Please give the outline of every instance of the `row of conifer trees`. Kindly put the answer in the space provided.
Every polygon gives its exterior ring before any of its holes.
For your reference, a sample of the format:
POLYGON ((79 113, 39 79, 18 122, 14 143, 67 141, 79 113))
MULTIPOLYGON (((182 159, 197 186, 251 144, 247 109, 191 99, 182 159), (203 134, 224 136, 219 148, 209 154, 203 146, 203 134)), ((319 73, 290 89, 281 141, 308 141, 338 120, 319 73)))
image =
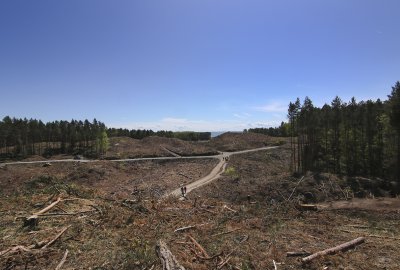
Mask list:
POLYGON ((292 170, 303 173, 307 171, 321 171, 330 172, 352 176, 371 176, 400 181, 400 81, 392 87, 392 91, 387 101, 371 100, 358 102, 353 98, 347 103, 336 97, 330 104, 326 104, 320 108, 314 106, 311 100, 307 96, 302 104, 299 99, 289 104, 288 114, 292 153, 292 170))
POLYGON ((56 121, 44 123, 40 120, 32 119, 23 119, 13 118, 6 116, 0 123, 0 155, 4 158, 22 157, 34 155, 73 154, 83 154, 95 156, 104 153, 108 145, 108 141, 105 124, 94 119, 91 123, 89 120, 81 121, 74 120, 68 121, 56 121))

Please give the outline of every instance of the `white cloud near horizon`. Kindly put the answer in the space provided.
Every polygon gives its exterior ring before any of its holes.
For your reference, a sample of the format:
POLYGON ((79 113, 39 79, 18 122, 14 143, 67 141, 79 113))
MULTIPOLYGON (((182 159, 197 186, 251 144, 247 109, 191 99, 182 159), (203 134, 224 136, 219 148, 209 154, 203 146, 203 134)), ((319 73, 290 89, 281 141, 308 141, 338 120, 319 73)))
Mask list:
POLYGON ((251 115, 248 113, 236 113, 232 115, 235 117, 241 119, 246 119, 250 117, 251 115))
POLYGON ((110 125, 110 127, 120 128, 135 129, 150 129, 156 131, 161 130, 184 131, 201 131, 205 132, 220 131, 241 131, 245 129, 261 127, 270 127, 279 126, 282 120, 256 121, 252 122, 245 119, 231 120, 217 120, 213 121, 199 120, 193 120, 182 118, 177 118, 167 117, 157 121, 141 122, 121 123, 110 125))
POLYGON ((262 112, 287 112, 288 106, 287 104, 284 104, 280 102, 273 102, 260 106, 253 107, 254 110, 262 112))

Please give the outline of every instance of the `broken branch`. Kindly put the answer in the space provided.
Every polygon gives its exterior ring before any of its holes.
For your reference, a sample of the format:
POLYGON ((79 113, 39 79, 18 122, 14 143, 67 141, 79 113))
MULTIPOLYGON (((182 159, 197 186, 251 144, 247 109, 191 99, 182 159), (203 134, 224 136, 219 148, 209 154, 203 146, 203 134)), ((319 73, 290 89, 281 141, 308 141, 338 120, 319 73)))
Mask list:
POLYGON ((222 267, 230 261, 231 257, 232 256, 229 256, 225 259, 227 260, 225 260, 219 265, 217 269, 222 269, 222 267))
POLYGON ((277 270, 277 265, 275 261, 276 260, 273 260, 274 270, 277 270))
POLYGON ((53 240, 50 241, 45 245, 40 249, 45 249, 54 243, 68 228, 72 226, 70 225, 68 226, 61 230, 62 231, 58 234, 56 236, 53 240))
POLYGON ((207 258, 209 258, 210 257, 203 247, 191 236, 189 234, 188 237, 195 245, 201 252, 203 255, 204 256, 207 258))
POLYGON ((65 253, 61 261, 60 262, 57 266, 55 270, 60 270, 64 263, 65 263, 69 250, 68 252, 68 248, 65 252, 65 253))
POLYGON ((226 205, 225 205, 222 207, 232 212, 237 213, 237 211, 231 208, 230 208, 226 205))
POLYGON ((191 225, 193 226, 189 226, 178 228, 175 230, 173 231, 176 232, 184 231, 189 229, 194 228, 197 226, 195 225, 191 225))
POLYGON ((321 256, 329 255, 330 254, 334 254, 340 251, 344 251, 350 248, 352 248, 358 245, 363 243, 365 240, 365 238, 364 237, 360 237, 353 240, 342 244, 332 248, 326 249, 322 251, 317 252, 309 256, 302 259, 302 262, 305 263, 309 262, 312 260, 321 256))

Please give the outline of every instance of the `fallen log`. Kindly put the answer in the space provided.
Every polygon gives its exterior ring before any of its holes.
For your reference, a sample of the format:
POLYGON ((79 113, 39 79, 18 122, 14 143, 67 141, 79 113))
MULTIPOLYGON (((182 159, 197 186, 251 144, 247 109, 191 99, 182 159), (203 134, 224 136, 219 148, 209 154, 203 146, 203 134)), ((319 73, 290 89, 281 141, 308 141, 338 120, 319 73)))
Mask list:
POLYGON ((333 254, 334 254, 340 251, 344 251, 354 247, 358 245, 363 243, 365 240, 365 238, 364 237, 360 237, 353 240, 342 244, 332 248, 326 249, 322 251, 317 252, 309 256, 302 259, 302 262, 305 263, 309 262, 314 259, 319 257, 322 256, 333 254))
POLYGON ((185 270, 185 268, 179 264, 179 263, 175 257, 171 252, 164 241, 160 240, 157 243, 156 247, 156 251, 162 263, 162 269, 165 270, 185 270))

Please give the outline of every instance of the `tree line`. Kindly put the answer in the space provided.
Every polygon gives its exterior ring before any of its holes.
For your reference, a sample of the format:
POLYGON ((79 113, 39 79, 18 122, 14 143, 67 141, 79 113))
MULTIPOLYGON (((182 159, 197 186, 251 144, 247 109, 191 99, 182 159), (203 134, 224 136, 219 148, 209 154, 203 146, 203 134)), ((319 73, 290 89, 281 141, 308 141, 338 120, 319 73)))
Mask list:
POLYGON ((386 101, 372 100, 357 102, 353 97, 348 103, 344 102, 336 96, 330 104, 326 104, 320 108, 314 106, 310 98, 306 97, 301 105, 299 98, 294 102, 290 102, 288 110, 289 131, 292 153, 291 165, 293 171, 304 173, 309 170, 329 172, 354 176, 366 176, 379 177, 389 180, 396 180, 400 182, 400 81, 396 83, 386 101))
POLYGON ((172 138, 177 138, 183 140, 189 141, 193 141, 210 140, 211 138, 211 132, 205 132, 183 131, 182 132, 164 131, 165 130, 157 131, 150 130, 132 129, 133 130, 118 128, 108 128, 107 133, 109 137, 123 137, 121 136, 130 137, 136 139, 142 139, 149 136, 154 136, 172 138))
POLYGON ((84 154, 87 156, 97 156, 104 153, 108 146, 108 139, 105 124, 94 119, 91 123, 89 120, 81 121, 74 120, 68 121, 56 121, 44 123, 40 120, 23 118, 25 119, 12 118, 6 115, 0 123, 0 158, 14 158, 25 157, 31 155, 37 155, 50 156, 56 154, 84 154))
POLYGON ((249 132, 253 133, 257 133, 275 137, 289 137, 290 135, 290 130, 289 123, 281 122, 280 126, 276 127, 262 128, 256 128, 244 129, 243 133, 249 132))
POLYGON ((108 147, 108 137, 128 136, 137 139, 142 139, 149 136, 158 136, 192 141, 207 140, 211 138, 211 132, 181 132, 144 130, 136 129, 131 130, 125 129, 107 128, 105 124, 95 119, 91 122, 88 120, 80 121, 76 120, 66 121, 56 121, 44 123, 41 120, 24 118, 24 119, 6 116, 0 122, 0 159, 15 158, 23 158, 32 155, 40 155, 48 157, 57 154, 70 154, 77 155, 81 154, 90 157, 97 157, 105 153, 108 147))

